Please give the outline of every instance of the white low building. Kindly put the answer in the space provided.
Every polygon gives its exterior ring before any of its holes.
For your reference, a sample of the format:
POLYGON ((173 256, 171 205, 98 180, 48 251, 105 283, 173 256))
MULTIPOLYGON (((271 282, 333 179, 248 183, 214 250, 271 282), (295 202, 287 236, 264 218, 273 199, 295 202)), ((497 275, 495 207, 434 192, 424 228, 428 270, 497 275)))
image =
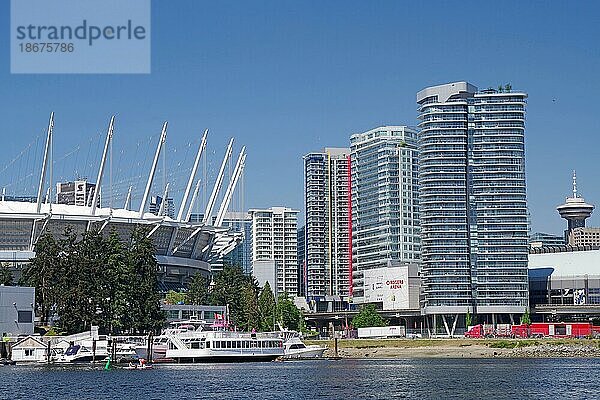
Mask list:
POLYGON ((37 338, 32 336, 28 336, 13 344, 11 351, 11 360, 19 363, 28 362, 42 362, 46 360, 47 345, 43 342, 41 338, 37 338))

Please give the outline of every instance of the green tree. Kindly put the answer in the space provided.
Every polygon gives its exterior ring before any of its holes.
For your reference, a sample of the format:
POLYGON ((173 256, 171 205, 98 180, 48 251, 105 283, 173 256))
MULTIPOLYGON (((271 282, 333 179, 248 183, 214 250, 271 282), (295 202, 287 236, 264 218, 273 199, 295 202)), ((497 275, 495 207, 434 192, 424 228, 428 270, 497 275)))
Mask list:
POLYGON ((467 328, 473 324, 473 318, 470 312, 468 310, 465 316, 465 324, 467 328))
POLYGON ((51 234, 45 233, 39 237, 34 247, 35 255, 30 264, 24 269, 19 284, 27 286, 35 287, 35 295, 36 309, 43 325, 48 324, 55 302, 57 292, 59 291, 58 285, 60 276, 60 269, 57 262, 60 250, 57 242, 51 234))
POLYGON ((531 324, 531 320, 529 310, 526 310, 524 314, 522 315, 520 319, 520 323, 523 324, 529 325, 531 324))
POLYGON ((91 234, 84 235, 81 241, 77 241, 77 235, 71 227, 67 227, 58 241, 59 253, 55 262, 58 269, 58 281, 55 287, 56 292, 55 301, 55 310, 59 317, 58 324, 61 329, 69 333, 76 333, 90 328, 91 324, 95 323, 96 299, 96 283, 103 277, 95 277, 91 271, 96 269, 93 265, 99 262, 97 258, 101 249, 91 249, 91 234))
POLYGON ((185 304, 186 302, 186 297, 187 299, 186 293, 180 292, 176 292, 173 290, 169 290, 166 294, 165 299, 165 303, 168 304, 185 304))
POLYGON ((373 304, 366 304, 361 307, 358 314, 352 319, 352 324, 354 328, 375 327, 387 326, 387 321, 381 317, 377 310, 373 304))
POLYGON ((68 226, 57 241, 49 234, 42 235, 36 245, 36 255, 23 274, 22 282, 36 288, 36 305, 43 322, 46 323, 52 314, 58 315, 57 327, 69 334, 89 329, 91 325, 98 325, 102 331, 117 333, 126 331, 133 332, 145 332, 157 330, 165 319, 160 309, 160 298, 157 288, 157 273, 158 269, 152 241, 148 238, 145 228, 137 228, 132 231, 129 244, 125 243, 114 230, 107 236, 96 230, 85 231, 80 237, 68 226))
POLYGON ((130 246, 128 253, 128 264, 132 280, 132 289, 130 293, 131 305, 131 330, 138 332, 146 332, 158 330, 162 325, 164 321, 164 314, 160 309, 160 296, 157 290, 158 282, 157 278, 158 266, 155 256, 155 250, 153 242, 147 236, 147 228, 137 227, 132 231, 130 246))
POLYGON ((222 271, 219 271, 214 277, 214 285, 212 289, 210 298, 212 305, 229 305, 229 315, 232 323, 238 326, 242 326, 245 321, 244 312, 244 301, 243 290, 248 281, 248 277, 244 275, 241 268, 236 266, 225 265, 222 271))
POLYGON ((241 328, 250 331, 256 329, 260 329, 260 314, 258 300, 259 287, 254 278, 245 284, 242 290, 242 305, 243 311, 239 323, 241 328))
POLYGON ((277 321, 285 328, 291 330, 298 330, 300 327, 300 321, 301 315, 300 311, 294 304, 291 298, 286 293, 282 293, 284 294, 279 295, 276 308, 277 321))
POLYGON ((12 273, 7 264, 3 263, 0 263, 0 285, 9 286, 13 285, 13 280, 14 278, 12 273))
POLYGON ((258 300, 258 304, 260 316, 260 330, 265 331, 270 331, 274 329, 276 306, 275 299, 269 283, 267 281, 264 286, 260 292, 258 300))
POLYGON ((188 291, 186 295, 187 300, 190 304, 201 305, 205 305, 209 304, 209 290, 208 283, 206 279, 202 274, 196 273, 192 278, 188 286, 188 291))
POLYGON ((131 304, 130 294, 132 290, 132 275, 129 270, 127 250, 116 231, 114 229, 105 240, 106 262, 104 270, 104 276, 106 281, 104 289, 105 294, 108 305, 106 308, 105 323, 108 330, 112 333, 120 333, 131 326, 129 315, 129 311, 131 304))

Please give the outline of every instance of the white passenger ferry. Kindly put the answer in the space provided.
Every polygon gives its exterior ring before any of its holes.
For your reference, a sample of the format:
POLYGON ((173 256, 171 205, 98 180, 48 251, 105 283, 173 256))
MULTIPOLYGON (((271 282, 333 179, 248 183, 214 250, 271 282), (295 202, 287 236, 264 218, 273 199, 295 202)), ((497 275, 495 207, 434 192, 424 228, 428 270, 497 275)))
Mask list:
MULTIPOLYGON (((225 330, 223 325, 208 325, 203 321, 191 320, 174 323, 172 327, 167 329, 159 336, 155 337, 153 347, 160 353, 160 349, 166 348, 164 354, 165 360, 181 363, 263 361, 271 361, 284 355, 283 341, 277 334, 269 333, 251 333, 237 332, 225 330)), ((155 356, 153 361, 160 361, 155 356)))

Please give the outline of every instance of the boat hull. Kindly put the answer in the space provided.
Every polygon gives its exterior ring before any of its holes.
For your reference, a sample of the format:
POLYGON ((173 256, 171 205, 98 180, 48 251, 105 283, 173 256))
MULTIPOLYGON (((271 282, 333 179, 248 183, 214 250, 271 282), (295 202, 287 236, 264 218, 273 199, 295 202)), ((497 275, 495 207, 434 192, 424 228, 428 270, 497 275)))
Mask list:
POLYGON ((173 358, 175 363, 230 363, 253 362, 264 362, 273 361, 282 356, 280 355, 269 354, 267 355, 254 355, 250 356, 234 355, 211 356, 193 357, 181 357, 173 358))
POLYGON ((288 352, 284 355, 284 359, 299 359, 318 358, 322 358, 326 348, 319 347, 319 348, 312 349, 308 348, 301 350, 296 351, 288 352))

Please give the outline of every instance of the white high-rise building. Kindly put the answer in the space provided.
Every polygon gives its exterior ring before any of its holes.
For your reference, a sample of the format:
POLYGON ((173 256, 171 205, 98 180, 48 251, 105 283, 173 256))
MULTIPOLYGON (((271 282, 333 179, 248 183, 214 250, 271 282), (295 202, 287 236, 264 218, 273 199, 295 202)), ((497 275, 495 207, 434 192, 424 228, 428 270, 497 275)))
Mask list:
MULTIPOLYGON (((525 173, 524 144, 526 93, 512 90, 509 84, 499 90, 492 89, 480 91, 468 82, 456 82, 427 88, 417 94, 419 109, 420 128, 418 144, 420 154, 419 171, 422 241, 422 272, 424 296, 424 311, 428 314, 454 315, 471 313, 492 315, 522 313, 528 308, 528 230, 525 173)), ((514 317, 510 315, 503 320, 509 323, 514 317)))
POLYGON ((420 258, 420 239, 418 185, 418 159, 416 147, 416 131, 406 126, 384 126, 351 136, 351 176, 352 188, 351 192, 352 212, 352 243, 353 295, 356 302, 361 302, 364 292, 364 270, 391 266, 399 263, 418 263, 420 258))
POLYGON ((255 270, 260 271, 262 275, 275 277, 276 285, 272 289, 278 294, 286 292, 290 296, 297 296, 299 283, 298 276, 297 245, 297 232, 298 226, 297 219, 298 211, 283 207, 274 207, 266 209, 253 209, 249 210, 252 220, 252 228, 251 232, 252 246, 251 258, 253 266, 261 266, 255 270), (269 265, 274 271, 273 275, 264 269, 269 265))
POLYGON ((350 176, 350 148, 326 148, 321 152, 310 153, 304 156, 305 211, 306 221, 305 259, 306 263, 305 274, 306 296, 349 296, 351 276, 351 255, 350 192, 349 188, 350 176))

